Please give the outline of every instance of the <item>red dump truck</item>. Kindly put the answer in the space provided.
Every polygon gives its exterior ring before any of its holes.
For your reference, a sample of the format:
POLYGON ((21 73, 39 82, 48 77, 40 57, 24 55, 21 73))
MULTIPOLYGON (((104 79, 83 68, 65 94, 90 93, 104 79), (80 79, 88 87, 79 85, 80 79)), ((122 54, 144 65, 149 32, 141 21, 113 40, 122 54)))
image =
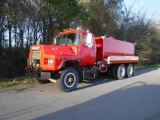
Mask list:
POLYGON ((133 43, 117 40, 111 37, 101 36, 103 37, 95 37, 93 33, 78 28, 76 30, 68 28, 70 29, 66 29, 59 33, 59 36, 54 38, 54 44, 48 45, 34 45, 30 47, 29 56, 27 60, 27 66, 26 71, 27 75, 32 75, 39 83, 43 83, 47 81, 57 82, 59 86, 63 91, 68 92, 74 90, 77 86, 80 81, 84 79, 89 79, 98 77, 99 73, 110 72, 115 79, 123 79, 126 77, 131 77, 135 75, 135 64, 139 62, 139 57, 134 55, 135 46, 133 43))

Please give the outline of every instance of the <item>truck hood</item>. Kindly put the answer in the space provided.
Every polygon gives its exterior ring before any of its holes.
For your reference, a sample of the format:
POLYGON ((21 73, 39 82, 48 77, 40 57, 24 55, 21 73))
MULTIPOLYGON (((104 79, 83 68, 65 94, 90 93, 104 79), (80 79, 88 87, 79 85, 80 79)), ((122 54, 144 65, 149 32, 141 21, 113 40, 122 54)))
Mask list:
POLYGON ((72 56, 77 54, 77 46, 73 46, 59 45, 61 46, 57 45, 41 45, 41 47, 42 47, 45 54, 61 55, 72 55, 72 56))

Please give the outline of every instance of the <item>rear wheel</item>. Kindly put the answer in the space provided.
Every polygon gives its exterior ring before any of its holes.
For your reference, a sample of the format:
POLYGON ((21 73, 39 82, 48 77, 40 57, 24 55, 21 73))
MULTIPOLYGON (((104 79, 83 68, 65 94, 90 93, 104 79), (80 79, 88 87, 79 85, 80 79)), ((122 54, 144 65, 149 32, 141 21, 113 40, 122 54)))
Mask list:
POLYGON ((79 82, 79 78, 77 70, 71 67, 69 67, 64 70, 60 72, 60 77, 58 81, 59 87, 65 92, 69 92, 75 89, 77 86, 79 82))
POLYGON ((112 69, 112 75, 114 79, 117 79, 117 65, 114 65, 112 69))
POLYGON ((120 64, 117 68, 116 75, 117 79, 121 80, 124 79, 126 72, 125 65, 124 64, 120 64))
POLYGON ((133 64, 128 64, 126 67, 126 77, 130 78, 131 77, 134 75, 135 69, 133 64))

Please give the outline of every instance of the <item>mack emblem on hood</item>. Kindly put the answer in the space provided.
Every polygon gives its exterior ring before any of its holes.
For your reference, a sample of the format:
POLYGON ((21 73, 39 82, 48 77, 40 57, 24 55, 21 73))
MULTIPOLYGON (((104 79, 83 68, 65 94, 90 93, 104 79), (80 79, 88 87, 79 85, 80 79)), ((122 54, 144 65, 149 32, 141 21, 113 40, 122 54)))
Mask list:
POLYGON ((56 48, 52 48, 52 50, 59 50, 56 48))

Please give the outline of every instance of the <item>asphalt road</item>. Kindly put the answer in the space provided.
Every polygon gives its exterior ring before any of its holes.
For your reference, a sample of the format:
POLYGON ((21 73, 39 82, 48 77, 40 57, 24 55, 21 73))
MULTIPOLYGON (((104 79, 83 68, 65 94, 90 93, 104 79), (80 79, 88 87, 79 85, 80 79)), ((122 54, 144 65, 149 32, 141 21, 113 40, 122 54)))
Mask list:
POLYGON ((30 119, 41 120, 99 120, 160 120, 160 68, 149 68, 151 69, 138 70, 136 76, 128 79, 120 80, 114 80, 103 75, 99 78, 94 80, 88 81, 87 80, 79 84, 78 88, 74 91, 69 93, 64 93, 58 88, 56 84, 52 83, 43 84, 21 85, 14 86, 7 88, 0 88, 0 120, 26 120, 30 119))

